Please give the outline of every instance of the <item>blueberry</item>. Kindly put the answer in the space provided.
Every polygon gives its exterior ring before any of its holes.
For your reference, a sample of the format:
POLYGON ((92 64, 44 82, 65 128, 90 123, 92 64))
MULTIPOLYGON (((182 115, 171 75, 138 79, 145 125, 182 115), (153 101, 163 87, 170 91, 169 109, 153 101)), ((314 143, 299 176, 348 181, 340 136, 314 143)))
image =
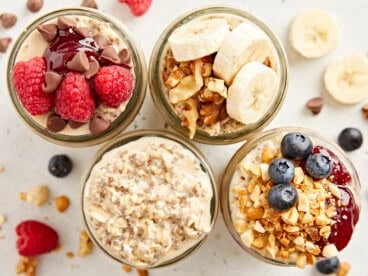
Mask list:
POLYGON ((72 162, 70 158, 66 155, 54 155, 49 161, 48 168, 49 172, 53 175, 57 177, 64 177, 66 176, 71 172, 72 168, 72 162))
POLYGON ((309 155, 306 161, 306 170, 310 176, 314 177, 315 178, 326 178, 331 175, 332 169, 332 162, 330 158, 327 156, 319 153, 317 154, 313 154, 309 155))
POLYGON ((325 259, 317 262, 316 265, 317 270, 322 273, 325 274, 329 274, 336 273, 338 269, 339 265, 339 260, 337 257, 333 257, 331 258, 325 259))
POLYGON ((363 138, 362 134, 360 130, 356 128, 344 128, 346 129, 342 130, 338 137, 338 144, 346 151, 352 151, 357 149, 360 148, 363 142, 363 138))
POLYGON ((296 132, 293 132, 286 134, 283 138, 281 142, 281 151, 284 157, 289 158, 291 158, 297 160, 301 160, 307 158, 310 153, 312 152, 313 146, 312 142, 309 137, 302 133, 296 132))
POLYGON ((276 210, 281 211, 286 210, 294 206, 298 198, 297 191, 293 186, 287 183, 282 183, 284 184, 280 184, 272 186, 268 194, 268 202, 271 207, 276 210))
POLYGON ((283 158, 278 158, 280 159, 275 159, 270 163, 269 168, 269 175, 271 180, 274 184, 287 183, 288 183, 293 179, 295 170, 293 163, 291 162, 287 159, 283 158))

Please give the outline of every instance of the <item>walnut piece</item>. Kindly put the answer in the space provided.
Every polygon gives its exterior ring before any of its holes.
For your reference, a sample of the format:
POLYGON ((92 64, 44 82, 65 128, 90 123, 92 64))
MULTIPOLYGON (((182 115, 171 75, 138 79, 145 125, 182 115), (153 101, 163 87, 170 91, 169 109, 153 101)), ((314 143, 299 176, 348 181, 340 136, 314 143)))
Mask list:
POLYGON ((19 274, 24 274, 27 276, 34 276, 36 275, 37 259, 36 257, 20 257, 20 258, 18 261, 16 268, 16 273, 19 274))
POLYGON ((92 241, 85 230, 83 230, 82 232, 81 230, 79 241, 80 241, 79 246, 78 256, 82 258, 86 257, 87 256, 92 253, 93 247, 93 243, 92 241))

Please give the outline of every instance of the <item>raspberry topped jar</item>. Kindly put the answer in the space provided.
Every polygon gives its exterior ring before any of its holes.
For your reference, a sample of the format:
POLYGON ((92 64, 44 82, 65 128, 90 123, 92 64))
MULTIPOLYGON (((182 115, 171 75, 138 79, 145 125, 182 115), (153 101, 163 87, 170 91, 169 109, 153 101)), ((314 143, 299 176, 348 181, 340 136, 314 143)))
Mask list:
POLYGON ((229 162, 224 174, 221 189, 221 207, 226 224, 233 237, 244 250, 257 258, 273 264, 295 266, 302 268, 309 264, 313 265, 318 259, 334 257, 348 245, 359 218, 360 210, 360 184, 358 176, 352 163, 338 145, 316 132, 302 128, 283 127, 264 132, 241 147, 229 162))
POLYGON ((32 129, 35 133, 48 140, 57 144, 72 146, 88 146, 100 143, 114 136, 126 128, 137 114, 143 102, 146 89, 146 66, 144 56, 141 49, 136 44, 130 33, 122 23, 94 9, 78 8, 73 8, 54 11, 45 15, 28 26, 18 39, 12 50, 8 65, 8 86, 12 102, 20 116, 32 129))

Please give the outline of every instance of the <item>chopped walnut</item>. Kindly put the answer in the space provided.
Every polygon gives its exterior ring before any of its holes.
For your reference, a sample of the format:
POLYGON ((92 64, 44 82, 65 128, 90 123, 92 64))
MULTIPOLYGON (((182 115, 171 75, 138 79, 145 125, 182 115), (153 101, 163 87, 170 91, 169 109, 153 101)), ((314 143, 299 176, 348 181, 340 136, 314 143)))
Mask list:
POLYGON ((78 256, 82 258, 87 256, 92 253, 93 247, 93 243, 92 241, 85 230, 84 230, 80 232, 80 237, 79 242, 80 240, 79 247, 78 256))
POLYGON ((44 185, 39 185, 32 187, 30 190, 25 193, 20 193, 19 196, 21 200, 24 200, 36 206, 40 206, 46 204, 49 199, 50 192, 49 191, 48 187, 44 185))
POLYGON ((19 274, 24 274, 27 276, 34 276, 36 275, 37 259, 36 257, 20 257, 20 258, 18 261, 16 268, 16 273, 19 274))

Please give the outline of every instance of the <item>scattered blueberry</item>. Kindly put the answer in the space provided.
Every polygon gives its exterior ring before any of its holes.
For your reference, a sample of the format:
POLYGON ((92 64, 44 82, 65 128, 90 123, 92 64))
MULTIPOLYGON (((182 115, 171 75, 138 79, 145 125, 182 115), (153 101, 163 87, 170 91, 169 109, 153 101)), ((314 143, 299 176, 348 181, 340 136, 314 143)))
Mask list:
POLYGON ((338 269, 339 265, 339 260, 337 257, 333 257, 331 258, 325 259, 317 262, 316 265, 317 270, 322 273, 325 274, 329 274, 336 273, 338 269))
POLYGON ((269 192, 268 197, 268 202, 271 207, 276 210, 281 211, 289 209, 294 206, 298 198, 297 191, 293 186, 287 183, 282 183, 284 184, 280 184, 272 186, 269 192))
POLYGON ((70 158, 66 155, 55 155, 49 160, 48 169, 51 174, 57 177, 64 177, 66 176, 71 172, 72 168, 72 162, 70 158))
POLYGON ((295 170, 293 163, 287 159, 283 158, 278 158, 280 159, 275 159, 270 163, 269 168, 269 175, 271 180, 274 184, 287 183, 288 183, 293 179, 295 170))
POLYGON ((309 137, 302 133, 296 132, 293 132, 286 134, 283 138, 281 142, 281 151, 284 157, 289 158, 291 158, 297 160, 301 160, 307 158, 310 153, 312 152, 313 146, 312 142, 309 137))
POLYGON ((338 137, 338 144, 346 151, 352 151, 357 149, 360 148, 363 142, 363 138, 362 134, 360 130, 356 128, 344 128, 346 129, 342 130, 338 137))
POLYGON ((332 162, 330 158, 327 156, 319 153, 317 154, 313 154, 309 155, 306 161, 306 170, 310 176, 311 176, 315 178, 326 178, 331 175, 332 169, 332 162))

